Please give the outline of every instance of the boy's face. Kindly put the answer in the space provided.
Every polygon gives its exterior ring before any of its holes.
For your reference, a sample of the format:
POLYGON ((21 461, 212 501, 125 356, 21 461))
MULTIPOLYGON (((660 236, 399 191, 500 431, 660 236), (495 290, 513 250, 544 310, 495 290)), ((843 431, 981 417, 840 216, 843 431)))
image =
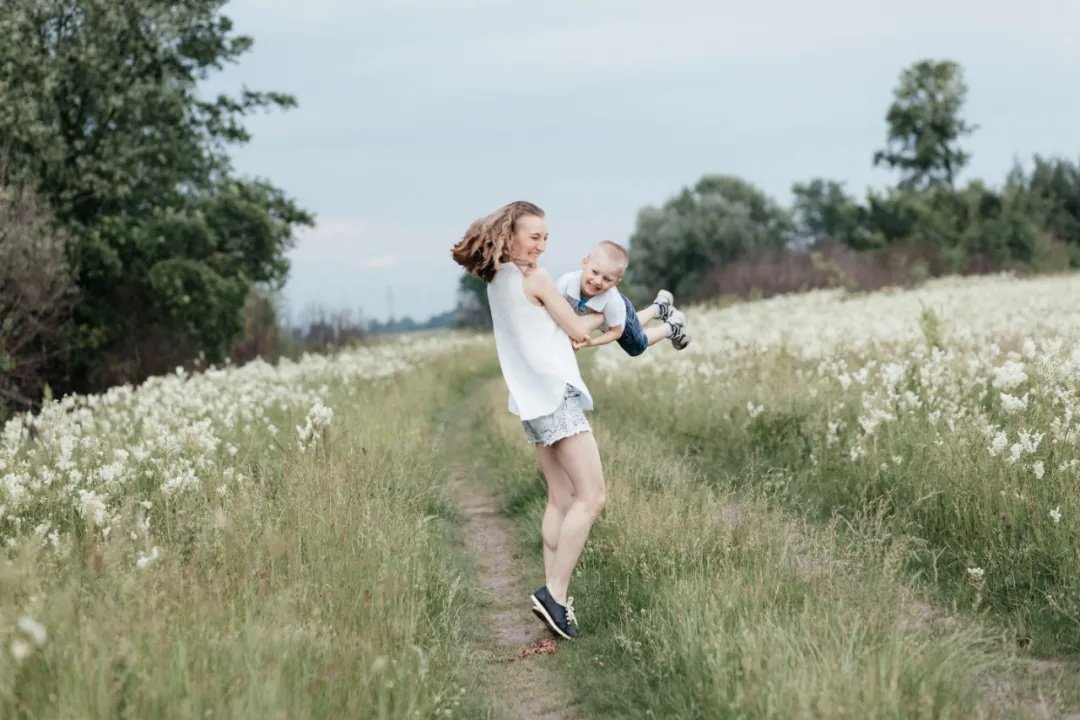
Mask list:
POLYGON ((584 258, 582 262, 583 271, 580 290, 583 297, 591 297, 605 292, 612 287, 617 286, 621 280, 624 270, 623 264, 611 254, 598 249, 594 251, 584 258))

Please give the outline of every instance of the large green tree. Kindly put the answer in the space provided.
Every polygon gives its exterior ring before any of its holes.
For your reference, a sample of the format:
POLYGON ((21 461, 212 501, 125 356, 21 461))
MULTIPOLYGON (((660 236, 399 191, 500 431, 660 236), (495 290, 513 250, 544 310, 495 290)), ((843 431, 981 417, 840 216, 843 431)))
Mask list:
POLYGON ((703 281, 710 271, 754 252, 784 249, 792 234, 793 227, 790 215, 756 187, 737 177, 725 175, 709 175, 670 199, 660 208, 649 206, 640 211, 635 231, 630 242, 630 263, 627 275, 628 286, 639 299, 661 287, 669 288, 682 300, 701 299, 703 281))
POLYGON ((960 139, 977 128, 968 124, 959 116, 967 91, 961 67, 956 62, 923 60, 904 70, 894 94, 894 101, 887 112, 888 134, 887 147, 874 155, 874 163, 887 165, 902 172, 901 188, 924 188, 938 186, 953 188, 956 177, 971 156, 959 146, 960 139))
POLYGON ((64 369, 69 387, 87 390, 120 380, 136 379, 204 353, 210 361, 222 358, 230 340, 241 330, 243 302, 254 284, 281 285, 289 268, 285 256, 298 225, 311 223, 311 217, 268 182, 237 178, 229 162, 227 147, 250 139, 241 122, 251 110, 292 107, 294 99, 286 95, 245 90, 237 96, 205 97, 200 82, 248 50, 253 40, 235 33, 231 21, 220 12, 225 0, 117 2, 113 0, 5 0, 0 20, 0 132, 10 183, 35 186, 71 237, 70 261, 83 298, 75 315, 74 354, 64 369))

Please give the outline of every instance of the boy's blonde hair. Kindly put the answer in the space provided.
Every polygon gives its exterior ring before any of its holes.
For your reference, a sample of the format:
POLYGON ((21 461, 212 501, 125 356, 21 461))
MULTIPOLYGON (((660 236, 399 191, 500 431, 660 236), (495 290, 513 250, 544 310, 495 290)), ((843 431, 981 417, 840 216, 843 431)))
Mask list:
POLYGON ((544 211, 535 204, 525 201, 516 201, 506 205, 485 217, 474 221, 469 227, 460 241, 453 246, 452 253, 453 259, 467 271, 479 277, 487 283, 491 283, 499 264, 508 260, 508 244, 520 218, 527 216, 545 217, 544 211))
POLYGON ((618 260, 621 264, 621 271, 625 271, 628 266, 628 260, 629 258, 627 249, 621 245, 613 241, 605 240, 598 243, 594 248, 593 252, 599 250, 606 253, 612 258, 618 260))

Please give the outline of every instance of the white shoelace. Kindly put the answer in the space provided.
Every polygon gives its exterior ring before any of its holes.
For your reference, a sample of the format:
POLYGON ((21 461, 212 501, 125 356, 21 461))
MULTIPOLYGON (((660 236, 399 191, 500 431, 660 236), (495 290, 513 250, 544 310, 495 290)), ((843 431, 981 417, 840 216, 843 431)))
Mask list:
POLYGON ((578 625, 574 611, 573 604, 574 600, 573 597, 568 597, 566 607, 565 605, 567 622, 572 622, 576 626, 578 625))

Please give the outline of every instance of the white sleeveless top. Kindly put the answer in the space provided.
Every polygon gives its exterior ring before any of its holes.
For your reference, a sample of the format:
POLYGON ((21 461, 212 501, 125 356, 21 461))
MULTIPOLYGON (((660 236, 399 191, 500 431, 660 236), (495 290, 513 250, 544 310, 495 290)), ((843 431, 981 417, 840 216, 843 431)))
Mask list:
POLYGON ((567 384, 572 385, 582 392, 581 402, 584 409, 591 410, 593 406, 591 395, 583 382, 569 338, 544 307, 535 305, 525 297, 522 272, 515 264, 507 262, 500 265, 492 281, 487 287, 497 351, 502 373, 509 390, 509 410, 526 421, 552 414, 562 402, 567 384))

